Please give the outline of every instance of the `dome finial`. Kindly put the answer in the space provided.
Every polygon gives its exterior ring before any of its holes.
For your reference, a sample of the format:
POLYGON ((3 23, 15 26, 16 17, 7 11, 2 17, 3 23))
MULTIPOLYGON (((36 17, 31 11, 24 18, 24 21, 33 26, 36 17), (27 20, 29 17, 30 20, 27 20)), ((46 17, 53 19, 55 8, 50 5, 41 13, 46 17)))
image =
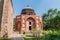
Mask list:
POLYGON ((26 6, 29 7, 29 5, 26 6))
POLYGON ((33 10, 28 4, 24 9, 32 9, 33 10))

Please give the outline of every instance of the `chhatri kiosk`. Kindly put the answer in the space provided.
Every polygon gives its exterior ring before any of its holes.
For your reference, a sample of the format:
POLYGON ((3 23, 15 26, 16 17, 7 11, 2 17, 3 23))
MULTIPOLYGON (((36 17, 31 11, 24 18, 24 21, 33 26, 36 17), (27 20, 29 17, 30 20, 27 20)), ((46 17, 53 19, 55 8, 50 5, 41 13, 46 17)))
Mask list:
POLYGON ((22 10, 21 14, 17 16, 16 17, 16 29, 20 34, 24 34, 31 33, 31 30, 35 28, 41 31, 43 30, 42 21, 42 19, 39 15, 38 17, 34 11, 35 10, 28 6, 23 9, 22 10))

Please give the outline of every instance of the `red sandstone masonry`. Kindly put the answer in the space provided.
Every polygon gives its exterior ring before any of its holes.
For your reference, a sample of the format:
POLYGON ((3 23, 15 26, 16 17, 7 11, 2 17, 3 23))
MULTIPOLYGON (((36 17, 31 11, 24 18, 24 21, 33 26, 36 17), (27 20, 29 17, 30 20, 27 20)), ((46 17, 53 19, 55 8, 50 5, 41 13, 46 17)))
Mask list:
POLYGON ((17 27, 16 25, 18 31, 20 32, 18 33, 23 33, 24 30, 26 33, 27 28, 28 29, 26 25, 26 22, 28 18, 31 18, 35 20, 35 22, 34 27, 40 30, 43 30, 42 22, 42 18, 40 16, 32 15, 26 15, 22 14, 22 15, 16 17, 16 23, 17 27), (24 27, 22 26, 25 25, 24 27), (24 19, 24 23, 23 21, 24 19))

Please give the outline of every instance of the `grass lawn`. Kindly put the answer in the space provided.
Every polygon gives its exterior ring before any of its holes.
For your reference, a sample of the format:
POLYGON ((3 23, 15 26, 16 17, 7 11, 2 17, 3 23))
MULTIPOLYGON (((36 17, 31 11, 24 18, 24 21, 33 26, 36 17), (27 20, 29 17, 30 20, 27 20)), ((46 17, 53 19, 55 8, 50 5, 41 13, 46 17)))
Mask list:
POLYGON ((10 40, 12 39, 4 38, 0 38, 0 40, 10 40))

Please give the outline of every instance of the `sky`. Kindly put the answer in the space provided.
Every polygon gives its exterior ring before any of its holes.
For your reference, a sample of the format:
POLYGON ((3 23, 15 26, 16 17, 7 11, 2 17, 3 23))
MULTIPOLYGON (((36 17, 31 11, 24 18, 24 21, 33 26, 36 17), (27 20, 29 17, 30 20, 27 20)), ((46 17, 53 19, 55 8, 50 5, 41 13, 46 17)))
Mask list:
POLYGON ((21 14, 22 9, 26 7, 28 5, 34 9, 37 16, 42 16, 45 12, 46 14, 48 10, 51 9, 56 9, 60 10, 60 0, 12 0, 13 4, 14 13, 14 17, 16 17, 16 16, 21 14))

